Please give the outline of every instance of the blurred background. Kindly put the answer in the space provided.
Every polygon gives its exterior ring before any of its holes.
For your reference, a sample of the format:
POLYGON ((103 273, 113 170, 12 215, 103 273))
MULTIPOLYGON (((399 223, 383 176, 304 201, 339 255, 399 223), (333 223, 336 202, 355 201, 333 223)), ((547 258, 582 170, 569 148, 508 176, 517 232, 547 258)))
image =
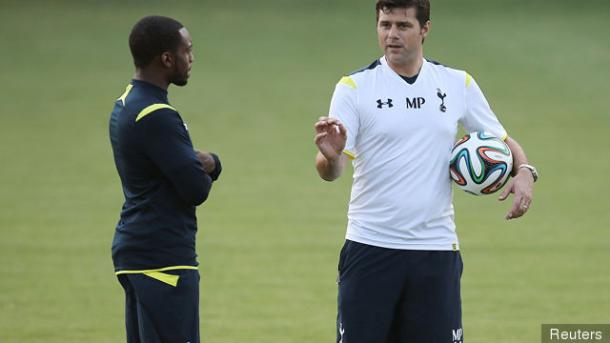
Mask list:
MULTIPOLYGON (((314 167, 313 123, 327 113, 331 94, 339 77, 368 64, 381 55, 376 43, 374 1, 179 1, 0 1, 0 256, 0 342, 124 342, 123 292, 113 273, 110 245, 123 198, 109 145, 107 122, 115 99, 121 95, 134 72, 126 38, 135 22, 147 14, 174 16, 187 27, 193 38, 196 59, 187 88, 170 87, 170 100, 188 124, 195 147, 219 153, 225 168, 208 201, 199 208, 198 254, 201 265, 201 341, 213 343, 333 342, 335 333, 337 261, 345 230, 352 171, 333 184, 320 180, 314 167)), ((465 337, 470 342, 538 342, 541 323, 610 323, 610 183, 605 179, 610 173, 610 64, 610 1, 434 0, 432 4, 432 30, 424 46, 427 57, 452 67, 469 71, 476 79, 511 136, 519 141, 541 173, 530 214, 520 220, 504 221, 510 203, 498 203, 496 196, 478 197, 455 191, 455 207, 465 269, 462 281, 465 337)))

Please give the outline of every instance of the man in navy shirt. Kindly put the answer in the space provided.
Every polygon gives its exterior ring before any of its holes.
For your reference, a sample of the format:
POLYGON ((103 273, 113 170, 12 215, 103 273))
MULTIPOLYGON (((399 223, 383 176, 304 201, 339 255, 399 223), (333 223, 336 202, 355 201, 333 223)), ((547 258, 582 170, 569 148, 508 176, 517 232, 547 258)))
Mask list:
POLYGON ((217 179, 221 171, 220 161, 215 154, 194 150, 186 125, 175 108, 170 105, 167 96, 167 89, 170 84, 186 86, 193 60, 191 36, 185 27, 174 19, 158 16, 142 18, 134 27, 128 39, 136 69, 135 76, 115 105, 110 118, 110 137, 116 166, 120 177, 125 198, 112 245, 112 255, 116 274, 126 293, 126 326, 128 342, 199 342, 199 280, 195 244, 197 227, 195 208, 207 199, 213 182, 217 179))

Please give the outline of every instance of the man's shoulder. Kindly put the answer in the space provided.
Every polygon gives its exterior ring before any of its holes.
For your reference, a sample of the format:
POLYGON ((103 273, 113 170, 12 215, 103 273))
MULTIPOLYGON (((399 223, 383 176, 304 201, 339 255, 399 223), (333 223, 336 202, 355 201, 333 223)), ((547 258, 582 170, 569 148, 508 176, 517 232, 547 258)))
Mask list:
POLYGON ((137 116, 140 112, 154 105, 159 105, 158 108, 167 108, 176 111, 167 101, 167 92, 159 88, 145 82, 137 80, 132 80, 126 87, 122 95, 115 100, 115 104, 123 108, 123 113, 132 113, 137 116))
POLYGON ((152 114, 171 113, 171 112, 178 113, 177 109, 175 108, 166 101, 148 93, 144 90, 135 87, 116 100, 115 107, 118 107, 121 111, 121 115, 137 123, 145 119, 153 118, 152 114))
POLYGON ((465 70, 458 69, 447 65, 432 59, 426 59, 424 63, 427 63, 429 68, 434 71, 435 74, 443 76, 446 80, 451 81, 456 81, 459 83, 465 83, 470 76, 465 70))
POLYGON ((436 60, 428 59, 423 60, 433 69, 437 71, 442 72, 449 74, 462 74, 466 72, 463 70, 458 69, 454 67, 438 61, 436 60))
POLYGON ((174 118, 179 117, 178 111, 172 106, 164 102, 147 101, 138 104, 133 107, 132 113, 133 119, 136 124, 145 122, 150 121, 161 121, 165 122, 174 118))

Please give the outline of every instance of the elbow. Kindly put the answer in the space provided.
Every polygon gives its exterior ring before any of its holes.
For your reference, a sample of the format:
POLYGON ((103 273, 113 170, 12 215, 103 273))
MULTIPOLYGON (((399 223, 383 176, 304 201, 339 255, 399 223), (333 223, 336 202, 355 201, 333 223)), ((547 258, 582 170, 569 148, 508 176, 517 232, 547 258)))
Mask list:
POLYGON ((193 197, 190 202, 193 206, 198 206, 204 203, 207 199, 209 195, 209 189, 200 192, 193 197))
POLYGON ((210 177, 206 174, 202 174, 201 178, 197 184, 191 187, 189 187, 186 193, 183 197, 185 202, 193 206, 198 206, 205 202, 208 198, 211 188, 212 182, 210 177))
POLYGON ((197 192, 195 192, 193 200, 193 204, 194 206, 198 206, 205 202, 207 199, 209 195, 211 188, 212 183, 211 179, 208 175, 204 175, 203 181, 197 189, 197 192))

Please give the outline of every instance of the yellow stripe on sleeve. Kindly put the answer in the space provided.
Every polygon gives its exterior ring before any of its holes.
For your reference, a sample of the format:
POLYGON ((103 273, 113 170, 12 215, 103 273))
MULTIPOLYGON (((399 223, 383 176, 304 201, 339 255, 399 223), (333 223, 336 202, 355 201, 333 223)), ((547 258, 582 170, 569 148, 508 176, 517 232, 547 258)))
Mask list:
POLYGON ((507 140, 509 136, 508 133, 505 133, 501 138, 502 141, 506 141, 507 140))
POLYGON ((171 105, 165 104, 159 103, 161 104, 155 104, 147 106, 147 107, 140 111, 135 120, 135 122, 137 122, 144 117, 149 114, 160 109, 168 108, 169 109, 175 110, 171 105))
POLYGON ((357 87, 356 83, 354 81, 351 77, 347 76, 345 76, 340 79, 339 84, 343 84, 348 86, 353 89, 356 89, 357 87))
POLYGON ((354 160, 356 158, 355 154, 354 154, 351 152, 347 150, 343 150, 343 152, 350 160, 354 160))
POLYGON ((127 86, 125 92, 116 100, 118 101, 122 101, 124 107, 126 98, 133 87, 134 86, 130 84, 128 85, 127 86))
POLYGON ((466 77, 465 82, 466 87, 469 87, 472 81, 472 76, 470 74, 466 73, 466 77))

